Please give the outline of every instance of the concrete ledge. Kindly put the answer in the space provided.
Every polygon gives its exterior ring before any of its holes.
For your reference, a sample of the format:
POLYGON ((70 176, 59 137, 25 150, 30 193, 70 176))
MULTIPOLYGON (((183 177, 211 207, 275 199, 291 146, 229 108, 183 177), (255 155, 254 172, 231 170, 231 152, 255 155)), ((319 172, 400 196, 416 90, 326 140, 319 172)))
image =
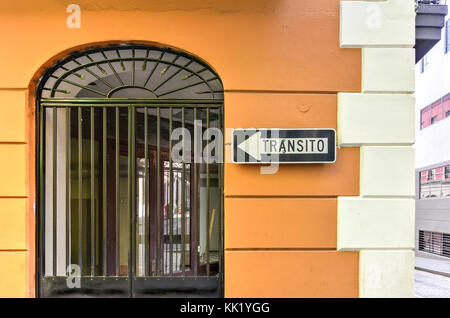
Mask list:
POLYGON ((442 272, 434 270, 428 269, 429 268, 424 268, 416 266, 415 265, 415 269, 418 270, 434 274, 443 276, 448 277, 450 277, 450 273, 442 272))
POLYGON ((450 257, 448 261, 447 261, 436 259, 431 259, 416 256, 415 259, 415 269, 443 276, 450 277, 450 257))

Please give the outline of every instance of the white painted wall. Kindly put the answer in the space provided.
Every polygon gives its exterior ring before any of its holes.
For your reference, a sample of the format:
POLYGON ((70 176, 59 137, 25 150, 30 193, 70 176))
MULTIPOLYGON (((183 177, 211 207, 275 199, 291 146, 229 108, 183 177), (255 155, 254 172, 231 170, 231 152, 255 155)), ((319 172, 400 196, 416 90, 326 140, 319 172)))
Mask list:
MULTIPOLYGON (((416 117, 415 121, 416 139, 416 160, 415 167, 419 168, 439 163, 450 159, 450 118, 445 119, 420 131, 420 110, 444 95, 450 92, 450 52, 445 55, 445 27, 442 29, 441 40, 427 53, 428 65, 423 73, 420 72, 420 61, 416 66, 416 117)), ((446 16, 446 20, 450 19, 450 14, 446 16)))

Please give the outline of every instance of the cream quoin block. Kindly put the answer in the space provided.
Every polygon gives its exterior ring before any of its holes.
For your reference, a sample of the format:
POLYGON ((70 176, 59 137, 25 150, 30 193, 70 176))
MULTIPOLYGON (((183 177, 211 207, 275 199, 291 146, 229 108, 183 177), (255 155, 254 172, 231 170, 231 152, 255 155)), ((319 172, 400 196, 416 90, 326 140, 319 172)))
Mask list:
POLYGON ((370 0, 366 1, 341 1, 340 32, 340 48, 362 48, 362 74, 361 93, 349 93, 343 92, 338 94, 337 132, 338 145, 342 147, 360 147, 360 197, 338 197, 337 242, 338 250, 359 250, 359 297, 414 297, 414 199, 415 189, 414 166, 414 150, 411 146, 414 142, 414 111, 415 69, 415 0, 370 0))
POLYGON ((347 93, 338 93, 338 111, 337 118, 338 126, 337 133, 339 147, 351 147, 364 145, 389 144, 401 144, 410 145, 414 143, 415 135, 414 125, 415 111, 414 112, 415 99, 413 95, 409 94, 369 94, 347 93))
POLYGON ((391 248, 414 248, 415 238, 414 233, 415 211, 415 203, 414 199, 389 199, 350 197, 339 197, 337 209, 338 213, 337 219, 338 229, 337 246, 338 250, 349 250, 391 248))
POLYGON ((411 93, 415 91, 415 50, 411 48, 362 48, 362 93, 379 92, 393 92, 398 93, 400 92, 411 93))
POLYGON ((414 148, 405 146, 362 146, 360 152, 360 196, 387 196, 414 197, 415 193, 414 156, 414 148))
POLYGON ((413 250, 364 250, 359 253, 359 296, 363 298, 410 298, 414 296, 414 254, 413 250))
POLYGON ((343 48, 368 47, 413 47, 415 44, 415 0, 392 0, 384 1, 341 1, 340 36, 340 46, 343 48))

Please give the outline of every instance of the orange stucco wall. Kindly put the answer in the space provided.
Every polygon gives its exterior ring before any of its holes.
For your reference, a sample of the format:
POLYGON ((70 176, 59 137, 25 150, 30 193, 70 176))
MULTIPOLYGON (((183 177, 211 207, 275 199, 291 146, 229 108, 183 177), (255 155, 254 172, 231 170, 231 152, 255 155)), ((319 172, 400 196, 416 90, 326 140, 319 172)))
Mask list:
POLYGON ((225 280, 225 291, 228 296, 237 297, 284 297, 289 298, 293 297, 310 298, 314 297, 331 298, 357 297, 357 278, 354 274, 358 272, 358 253, 347 253, 331 251, 271 250, 243 251, 226 251, 225 255, 226 263, 225 267, 226 275, 233 277, 225 280))
MULTIPOLYGON (((336 252, 337 235, 336 196, 359 196, 359 148, 343 148, 337 150, 337 161, 333 164, 281 165, 276 174, 261 174, 259 165, 238 165, 231 163, 225 163, 225 295, 231 297, 358 297, 358 254, 354 252, 336 252)), ((247 94, 232 92, 225 95, 225 126, 229 128, 252 127, 281 128, 336 128, 336 94, 314 94, 301 92, 294 94, 269 94, 258 92, 247 94)), ((230 157, 231 147, 228 142, 225 153, 230 157)))
MULTIPOLYGON (((339 0, 259 0, 237 1, 216 0, 170 1, 162 0, 96 1, 80 0, 75 2, 81 6, 81 29, 68 29, 66 23, 68 2, 57 0, 0 2, 0 33, 2 41, 0 58, 0 226, 9 230, 0 234, 0 296, 34 297, 34 223, 35 177, 34 94, 37 81, 44 71, 58 59, 79 48, 106 42, 141 42, 172 46, 196 55, 212 66, 223 80, 225 91, 225 124, 227 128, 244 127, 319 127, 336 128, 336 92, 360 92, 361 74, 361 53, 359 49, 339 49, 339 0)), ((226 297, 253 296, 332 296, 353 297, 358 295, 358 253, 336 251, 336 195, 359 195, 359 149, 347 148, 338 152, 337 163, 330 165, 298 165, 282 166, 276 175, 260 175, 258 167, 227 164, 225 168, 225 293, 226 297), (242 224, 248 224, 249 232, 245 231, 242 224)), ((225 150, 229 156, 229 144, 225 150)))

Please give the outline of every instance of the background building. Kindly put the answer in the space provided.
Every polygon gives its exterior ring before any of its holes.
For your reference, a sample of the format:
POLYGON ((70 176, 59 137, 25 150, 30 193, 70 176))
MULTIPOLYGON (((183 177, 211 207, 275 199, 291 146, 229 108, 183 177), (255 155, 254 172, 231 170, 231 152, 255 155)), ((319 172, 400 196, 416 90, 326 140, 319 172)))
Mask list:
POLYGON ((445 17, 445 26, 442 30, 441 39, 416 65, 416 195, 416 255, 423 257, 440 258, 449 260, 450 256, 450 19, 450 14, 445 17))

